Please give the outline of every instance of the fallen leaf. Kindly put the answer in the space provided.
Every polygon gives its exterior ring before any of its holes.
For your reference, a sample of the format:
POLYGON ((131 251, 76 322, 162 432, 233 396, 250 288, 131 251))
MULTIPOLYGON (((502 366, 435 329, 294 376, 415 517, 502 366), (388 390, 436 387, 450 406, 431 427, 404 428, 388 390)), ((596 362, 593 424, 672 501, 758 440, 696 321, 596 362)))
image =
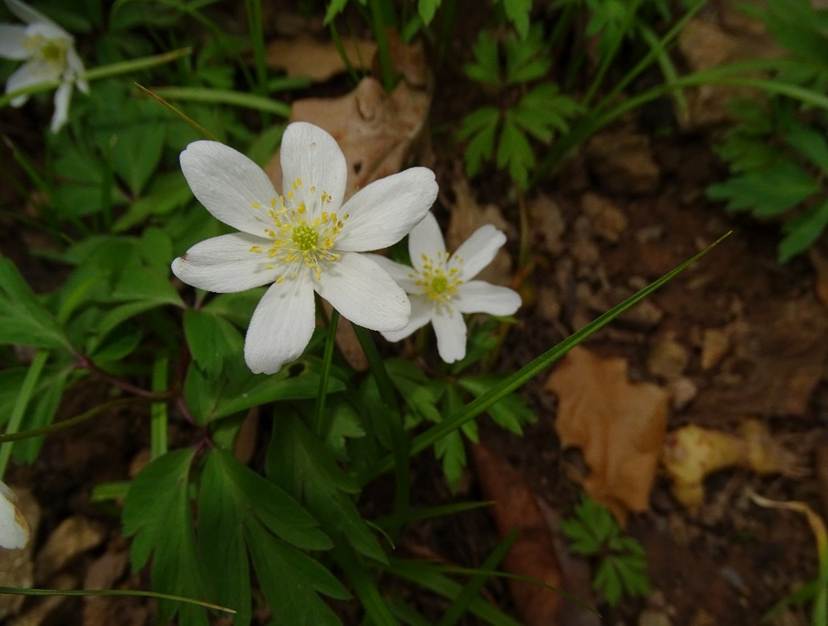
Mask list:
MULTIPOLYGON (((294 38, 273 40, 268 46, 266 60, 270 67, 284 69, 289 77, 306 77, 320 82, 325 81, 347 70, 345 63, 333 42, 326 40, 320 40, 307 34, 302 34, 294 38)), ((342 38, 343 48, 352 67, 359 69, 369 69, 376 50, 376 43, 370 39, 342 38)))
POLYGON ((85 517, 79 516, 72 516, 62 521, 49 537, 45 545, 38 554, 36 560, 36 580, 45 581, 61 569, 75 557, 99 545, 104 539, 104 528, 99 524, 85 517))
MULTIPOLYGON (((513 574, 538 580, 556 589, 560 589, 562 585, 562 575, 556 556, 554 540, 532 490, 521 475, 503 459, 479 443, 472 450, 480 486, 486 498, 495 502, 491 509, 500 534, 505 535, 514 530, 518 532, 517 538, 504 560, 505 570, 513 574)), ((508 584, 517 609, 527 626, 556 626, 562 603, 562 595, 540 585, 511 579, 508 584)))
MULTIPOLYGON (((32 559, 34 547, 34 541, 30 540, 26 547, 16 550, 10 550, 0 549, 0 586, 13 587, 31 587, 34 582, 34 567, 32 559)), ((40 508, 37 502, 28 490, 20 489, 14 489, 17 499, 16 504, 28 524, 31 537, 36 538, 41 516, 40 508)), ((12 595, 1 595, 0 600, 0 619, 18 613, 26 597, 12 595)))
POLYGON ((745 468, 760 474, 781 474, 793 477, 802 476, 804 472, 797 455, 783 447, 771 434, 761 421, 749 419, 742 422, 739 433, 733 434, 717 430, 704 428, 690 424, 670 433, 664 446, 663 463, 672 483, 672 491, 677 500, 693 512, 703 503, 705 498, 704 481, 707 476, 723 469, 736 466, 745 468))
MULTIPOLYGON (((456 250, 475 231, 482 226, 490 224, 505 232, 508 238, 513 238, 515 234, 512 226, 503 216, 499 207, 491 203, 483 205, 479 204, 469 182, 461 172, 457 172, 452 183, 454 202, 450 206, 450 220, 446 234, 447 247, 451 251, 456 250)), ((498 252, 491 264, 476 277, 502 286, 509 284, 512 274, 512 259, 504 246, 498 252)))
POLYGON ((632 383, 628 380, 626 360, 618 358, 602 358, 579 346, 571 350, 549 378, 545 388, 558 396, 556 430, 563 446, 574 446, 580 448, 591 473, 582 480, 585 489, 592 498, 608 507, 623 524, 628 511, 639 512, 649 509, 649 497, 665 435, 670 394, 659 386, 649 383, 632 383))

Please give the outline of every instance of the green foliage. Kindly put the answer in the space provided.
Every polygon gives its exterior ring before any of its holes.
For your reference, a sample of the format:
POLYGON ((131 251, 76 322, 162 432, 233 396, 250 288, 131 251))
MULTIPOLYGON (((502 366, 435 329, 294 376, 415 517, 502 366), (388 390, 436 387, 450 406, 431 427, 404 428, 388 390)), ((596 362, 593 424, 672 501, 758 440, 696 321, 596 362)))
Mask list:
POLYGON ((597 570, 593 579, 593 585, 610 605, 616 606, 623 596, 643 596, 648 594, 650 586, 644 550, 636 540, 623 534, 609 511, 585 495, 581 503, 576 509, 574 515, 562 522, 562 529, 569 541, 571 550, 578 554, 595 558, 598 562, 597 570))
POLYGON ((534 150, 529 138, 548 145, 557 134, 568 130, 570 120, 582 110, 574 100, 560 93, 556 85, 552 83, 537 84, 530 88, 529 84, 547 77, 551 66, 551 61, 541 26, 530 28, 524 39, 512 34, 500 44, 487 30, 480 33, 473 49, 474 59, 464 68, 468 77, 485 86, 499 89, 500 93, 514 90, 521 95, 514 106, 504 107, 484 106, 468 114, 463 120, 457 136, 466 142, 465 160, 467 173, 473 177, 481 172, 483 164, 494 159, 498 168, 508 171, 513 181, 521 188, 526 188, 536 161, 534 150), (504 55, 501 63, 501 47, 504 55))
POLYGON ((718 149, 719 155, 728 163, 732 175, 726 181, 709 186, 707 194, 711 199, 726 202, 727 211, 748 212, 757 219, 783 219, 783 236, 778 249, 779 262, 784 262, 805 251, 815 242, 828 224, 828 200, 822 180, 828 170, 828 143, 817 121, 811 121, 784 102, 772 101, 767 104, 754 101, 738 101, 731 106, 739 122, 730 129, 718 149))

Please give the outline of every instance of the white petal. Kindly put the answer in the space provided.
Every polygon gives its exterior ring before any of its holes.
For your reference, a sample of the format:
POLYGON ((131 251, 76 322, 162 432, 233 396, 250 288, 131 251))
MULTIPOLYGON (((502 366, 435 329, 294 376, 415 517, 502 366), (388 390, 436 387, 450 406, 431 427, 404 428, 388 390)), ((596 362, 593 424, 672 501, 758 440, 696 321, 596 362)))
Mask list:
POLYGON ((68 119, 68 113, 72 92, 72 83, 67 81, 63 81, 55 92, 54 103, 54 110, 50 129, 52 133, 57 133, 61 129, 68 119))
POLYGON ((439 356, 447 363, 452 363, 465 357, 467 328, 462 316, 456 309, 437 311, 432 318, 432 324, 436 334, 439 356))
POLYGON ((342 205, 347 181, 347 167, 345 157, 337 143, 331 135, 317 126, 304 122, 296 122, 289 124, 283 135, 280 150, 280 158, 283 180, 283 193, 287 195, 296 179, 301 180, 302 187, 294 190, 296 201, 305 201, 314 213, 320 206, 319 199, 323 191, 331 196, 331 202, 325 205, 326 210, 335 211, 342 205), (310 187, 314 187, 315 191, 311 192, 310 187))
POLYGON ((400 330, 383 332, 382 335, 387 341, 394 342, 400 341, 428 323, 431 319, 434 312, 434 307, 433 303, 423 296, 410 296, 411 308, 411 316, 407 325, 400 330))
POLYGON ((471 281, 461 285, 453 303, 461 313, 486 313, 501 316, 514 314, 521 305, 520 295, 515 291, 505 287, 493 285, 484 281, 471 281))
POLYGON ((51 42, 58 42, 71 46, 74 39, 69 33, 55 23, 47 20, 48 21, 40 21, 31 23, 27 28, 27 37, 34 37, 51 42))
POLYGON ((242 233, 233 233, 212 238, 202 241, 190 248, 184 256, 175 259, 172 264, 172 271, 181 281, 192 286, 219 293, 226 293, 242 291, 272 282, 277 278, 279 271, 268 267, 268 259, 266 252, 269 240, 242 233), (249 249, 254 245, 262 246, 265 253, 255 253, 249 249))
POLYGON ((306 272, 297 278, 280 284, 273 284, 264 295, 254 311, 245 339, 245 361, 253 373, 273 374, 279 371, 283 364, 294 360, 301 356, 311 337, 315 324, 315 308, 312 284, 306 272))
POLYGON ((409 252, 412 263, 417 270, 422 270, 423 264, 423 255, 430 257, 433 261, 442 256, 445 252, 445 245, 442 233, 436 219, 430 211, 409 233, 409 252))
POLYGON ((14 502, 16 498, 14 494, 5 484, 0 482, 0 547, 7 549, 21 549, 28 543, 30 534, 28 523, 14 502))
POLYGON ((372 330, 387 331, 402 329, 407 323, 410 315, 410 303, 405 293, 394 281, 391 276, 374 261, 364 255, 356 253, 344 253, 339 261, 330 265, 321 275, 317 285, 318 293, 351 322, 372 330))
MULTIPOLYGON (((33 59, 26 62, 9 77, 6 84, 6 94, 11 93, 30 86, 46 82, 56 81, 60 76, 60 69, 54 65, 33 59)), ((22 106, 28 98, 28 94, 13 98, 10 104, 14 107, 22 106)))
POLYGON ((180 156, 180 163, 185 177, 195 196, 214 217, 238 230, 259 236, 265 236, 265 229, 271 225, 272 221, 267 214, 271 201, 275 199, 276 194, 270 181, 264 171, 255 163, 237 150, 218 142, 201 140, 189 144, 180 156))
POLYGON ((384 248, 394 244, 408 234, 415 224, 421 221, 436 199, 438 188, 433 172, 427 168, 415 167, 373 182, 355 194, 340 210, 340 214, 349 214, 342 233, 336 243, 337 249, 349 251, 370 251, 384 248))
POLYGON ((368 253, 362 255, 378 263, 381 268, 385 270, 404 291, 410 294, 421 292, 420 288, 416 285, 413 276, 414 272, 413 268, 393 261, 381 255, 368 253))
POLYGON ((499 249, 506 243, 506 237, 504 233, 491 225, 487 224, 479 228, 455 251, 448 263, 459 268, 461 279, 465 281, 470 280, 491 263, 499 249))
POLYGON ((21 60, 30 57, 30 52, 25 48, 24 43, 26 35, 26 27, 20 25, 6 24, 0 24, 0 57, 15 60, 21 60))
POLYGON ((89 93, 88 81, 83 77, 85 74, 85 69, 83 64, 74 47, 70 47, 67 52, 67 64, 70 77, 74 79, 79 90, 84 93, 89 93))
MULTIPOLYGON (((52 20, 33 8, 19 0, 5 0, 5 4, 14 15, 23 21, 29 24, 42 23, 49 24, 59 28, 52 20)), ((59 29, 64 32, 63 29, 59 29)))

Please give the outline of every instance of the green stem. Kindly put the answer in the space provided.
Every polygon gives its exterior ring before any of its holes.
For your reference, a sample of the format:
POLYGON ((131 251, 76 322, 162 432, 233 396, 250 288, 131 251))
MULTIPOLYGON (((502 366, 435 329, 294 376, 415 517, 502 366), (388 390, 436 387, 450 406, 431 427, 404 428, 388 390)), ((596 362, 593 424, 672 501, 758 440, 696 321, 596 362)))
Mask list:
MULTIPOLYGON (((6 436, 17 433, 27 408, 49 356, 49 351, 39 350, 28 369, 16 398, 6 429, 6 436)), ((0 481, 5 474, 12 452, 13 442, 7 440, 0 448, 0 481)))
MULTIPOLYGON (((151 446, 150 451, 152 461, 166 453, 168 449, 168 434, 167 430, 168 418, 167 400, 152 403, 150 410, 150 436, 151 446)), ((168 381, 168 360, 166 356, 158 356, 154 363, 152 373, 152 391, 160 393, 167 391, 168 381)))
MULTIPOLYGON (((102 66, 88 70, 82 77, 89 82, 105 78, 141 70, 167 63, 190 54, 192 50, 188 47, 175 50, 161 54, 102 66)), ((7 106, 13 99, 19 96, 33 94, 53 90, 61 84, 57 81, 49 81, 28 86, 3 95, 0 99, 0 108, 7 106)))
MULTIPOLYGON (((731 234, 731 230, 709 246, 658 279, 640 290, 632 296, 609 310, 555 346, 540 355, 525 365, 521 369, 504 379, 461 409, 425 431, 415 438, 409 451, 413 456, 430 447, 438 440, 462 426, 487 410, 491 405, 517 390, 561 358, 572 348, 584 341, 619 316, 640 302, 691 266, 731 234)), ((387 457, 363 476, 363 484, 367 483, 395 466, 396 459, 387 457)))
POLYGON ((325 415, 325 407, 336 336, 337 328, 340 317, 339 312, 333 308, 328 324, 327 335, 323 355, 322 370, 320 376, 320 385, 315 404, 314 413, 314 423, 315 429, 320 438, 325 439, 327 435, 327 431, 325 415))
POLYGON ((199 606, 205 608, 230 614, 236 614, 236 610, 211 603, 181 596, 149 591, 137 590, 103 589, 65 590, 55 589, 31 588, 21 588, 0 586, 0 594, 9 595, 40 596, 87 597, 141 597, 172 601, 199 606))
POLYGON ((291 109, 289 105, 277 100, 272 100, 266 97, 241 92, 197 87, 154 87, 150 90, 159 96, 169 100, 179 100, 205 103, 224 104, 247 108, 275 114, 285 118, 290 115, 291 109))
POLYGON ((346 68, 348 74, 355 85, 359 82, 359 77, 348 55, 338 31, 333 20, 330 22, 330 32, 336 49, 346 68))
POLYGON ((380 396, 388 408, 392 443, 392 456, 391 465, 395 471, 396 485, 394 507, 394 516, 404 517, 410 509, 410 478, 409 457, 411 453, 405 431, 395 389, 384 363, 380 356, 370 331, 354 324, 356 335, 369 363, 370 368, 378 385, 380 396))
POLYGON ((261 0, 247 0, 246 5, 250 34, 253 45, 256 70, 257 83, 257 92, 266 93, 267 73, 267 68, 265 60, 264 38, 261 0))
POLYGON ((382 83, 387 93, 393 89, 395 82, 395 74, 390 52, 390 47, 383 14, 382 0, 369 0, 369 5, 372 21, 372 27, 377 44, 378 55, 379 59, 382 83))

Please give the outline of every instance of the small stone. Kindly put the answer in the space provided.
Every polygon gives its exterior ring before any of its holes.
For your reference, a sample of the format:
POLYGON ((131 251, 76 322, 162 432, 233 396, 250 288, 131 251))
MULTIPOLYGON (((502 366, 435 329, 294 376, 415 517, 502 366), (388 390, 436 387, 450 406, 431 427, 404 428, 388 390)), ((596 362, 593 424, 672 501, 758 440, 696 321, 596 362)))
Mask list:
POLYGON ((721 329, 705 329, 703 334, 702 345, 701 366, 703 370, 708 370, 719 364, 730 348, 730 337, 728 333, 721 329))
POLYGON ((647 366, 650 373, 670 381, 677 379, 684 371, 687 366, 689 360, 689 356, 688 352, 684 346, 671 338, 666 337, 657 341, 653 346, 648 357, 647 366))
POLYGON ((662 611, 653 609, 646 609, 640 613, 638 621, 638 626, 671 626, 671 622, 668 615, 662 611))
POLYGON ((698 392, 698 388, 692 380, 686 377, 682 376, 670 382, 668 386, 671 396, 674 410, 680 411, 687 407, 695 398, 698 392))
POLYGON ((538 243, 542 249, 554 256, 559 255, 563 250, 562 238, 566 230, 566 225, 561 208, 557 202, 545 194, 540 194, 531 201, 528 206, 528 212, 538 243))
POLYGON ((660 179, 660 171, 652 153, 649 136, 633 132, 627 129, 597 134, 589 143, 587 147, 588 162, 602 186, 613 193, 626 194, 648 194, 657 190, 660 179))
POLYGON ((104 530, 101 525, 87 518, 80 516, 73 516, 63 520, 51 534, 42 550, 38 553, 36 563, 36 579, 41 580, 46 580, 61 569, 75 557, 99 545, 104 539, 104 530))
POLYGON ((617 243, 622 233, 626 230, 628 223, 627 217, 610 199, 591 192, 582 195, 581 202, 582 210, 589 218, 596 235, 612 243, 617 243))
POLYGON ((663 237, 664 231, 664 227, 660 225, 653 225, 651 226, 643 227, 636 232, 636 238, 639 243, 647 243, 659 240, 663 237))
POLYGON ((600 256, 599 248, 591 240, 584 238, 580 238, 573 243, 570 250, 571 256, 582 266, 593 266, 598 263, 600 256))
POLYGON ((645 300, 620 316, 619 319, 635 327, 645 329, 650 329, 656 327, 660 322, 664 314, 660 308, 650 300, 645 300))
POLYGON ((546 287, 541 287, 537 293, 537 309, 542 318, 547 321, 558 321, 561 313, 561 305, 559 301, 557 293, 554 289, 546 287))

